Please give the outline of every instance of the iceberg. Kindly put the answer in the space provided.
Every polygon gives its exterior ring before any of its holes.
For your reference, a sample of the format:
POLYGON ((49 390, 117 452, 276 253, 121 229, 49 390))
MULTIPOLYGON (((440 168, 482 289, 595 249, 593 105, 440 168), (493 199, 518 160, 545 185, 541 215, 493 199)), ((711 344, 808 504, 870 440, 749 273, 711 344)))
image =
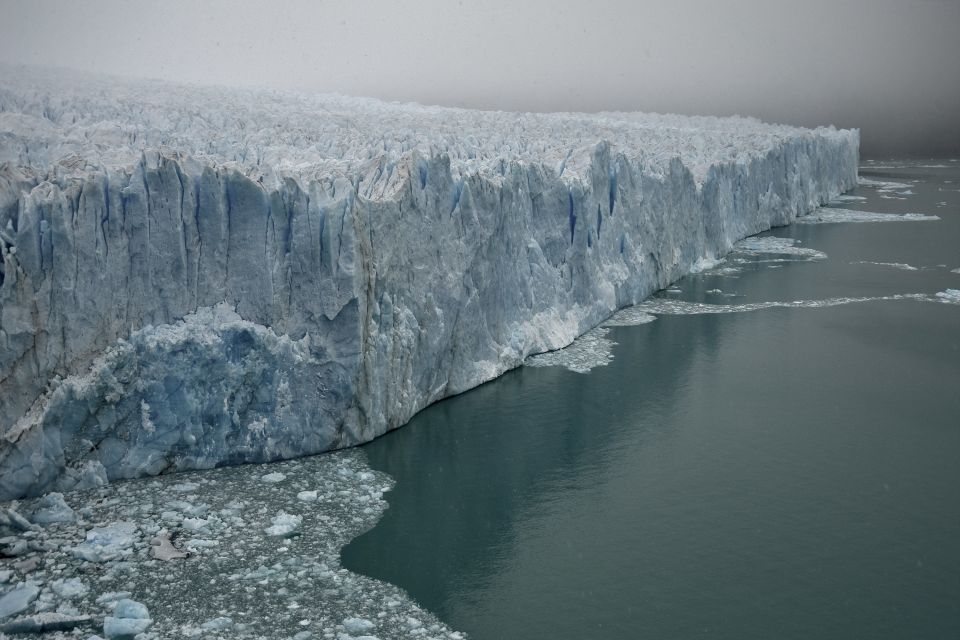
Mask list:
POLYGON ((490 380, 536 354, 562 348, 624 307, 635 304, 689 272, 715 263, 743 238, 795 220, 857 185, 858 131, 765 124, 755 119, 624 113, 509 113, 422 106, 336 96, 202 87, 4 66, 0 79, 0 500, 101 485, 106 480, 289 458, 356 445, 404 424, 422 407, 490 380))

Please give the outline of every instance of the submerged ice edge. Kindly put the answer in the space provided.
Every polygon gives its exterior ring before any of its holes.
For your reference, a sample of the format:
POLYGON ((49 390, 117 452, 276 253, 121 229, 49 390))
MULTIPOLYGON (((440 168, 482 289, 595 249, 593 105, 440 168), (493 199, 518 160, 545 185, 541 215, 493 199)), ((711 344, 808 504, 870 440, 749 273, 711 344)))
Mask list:
POLYGON ((0 525, 6 557, 0 559, 0 594, 23 594, 10 616, 0 619, 0 628, 42 630, 45 623, 100 633, 107 617, 117 617, 118 601, 127 598, 145 606, 149 636, 157 640, 223 634, 236 638, 374 636, 381 639, 412 637, 457 640, 464 637, 418 606, 401 588, 342 569, 339 551, 351 540, 374 526, 388 506, 382 495, 393 487, 392 478, 369 467, 362 451, 354 449, 262 466, 229 467, 114 483, 97 489, 0 504, 0 525))

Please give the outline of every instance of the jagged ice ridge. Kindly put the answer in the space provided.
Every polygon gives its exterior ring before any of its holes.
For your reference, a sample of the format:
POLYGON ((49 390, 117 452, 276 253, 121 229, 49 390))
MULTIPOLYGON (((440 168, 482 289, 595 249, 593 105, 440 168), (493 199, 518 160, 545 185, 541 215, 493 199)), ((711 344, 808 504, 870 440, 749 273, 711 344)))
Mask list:
POLYGON ((334 96, 198 87, 0 66, 0 499, 95 485, 114 478, 293 457, 362 443, 405 423, 421 408, 519 366, 528 355, 561 348, 623 307, 637 303, 699 265, 712 264, 742 238, 794 220, 857 185, 858 131, 769 125, 750 118, 687 117, 633 113, 526 114, 431 107, 334 96))

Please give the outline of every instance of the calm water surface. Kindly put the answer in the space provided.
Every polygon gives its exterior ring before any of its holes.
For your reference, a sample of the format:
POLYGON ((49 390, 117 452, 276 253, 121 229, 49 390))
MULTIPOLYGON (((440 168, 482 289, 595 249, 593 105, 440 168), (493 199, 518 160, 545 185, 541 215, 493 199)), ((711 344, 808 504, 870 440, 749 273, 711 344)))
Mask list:
MULTIPOLYGON (((476 640, 500 638, 956 638, 960 637, 960 305, 905 300, 871 302, 827 308, 775 309, 719 315, 662 316, 648 325, 612 329, 614 361, 582 375, 562 368, 524 368, 423 411, 408 425, 364 447, 372 465, 398 481, 384 519, 342 552, 345 567, 401 586, 423 605, 476 640)), ((908 196, 864 187, 852 192, 868 199, 843 205, 868 211, 932 213, 940 222, 812 225, 776 229, 766 235, 795 238, 829 255, 826 261, 751 265, 736 277, 699 276, 682 280, 676 299, 724 304, 767 301, 937 292, 960 285, 960 217, 960 164, 947 161, 862 169, 862 176, 911 183, 908 196), (918 268, 907 270, 868 262, 901 263, 918 268)))

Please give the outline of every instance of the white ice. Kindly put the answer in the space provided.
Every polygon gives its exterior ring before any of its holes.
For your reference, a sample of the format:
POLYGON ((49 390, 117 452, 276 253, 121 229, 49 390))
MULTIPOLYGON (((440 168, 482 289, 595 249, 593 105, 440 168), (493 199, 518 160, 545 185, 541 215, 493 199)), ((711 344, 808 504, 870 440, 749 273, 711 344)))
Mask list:
POLYGON ((899 214, 867 212, 846 209, 820 208, 805 216, 798 217, 794 223, 799 224, 857 223, 907 222, 926 221, 937 221, 942 218, 934 215, 915 213, 905 213, 899 214))

